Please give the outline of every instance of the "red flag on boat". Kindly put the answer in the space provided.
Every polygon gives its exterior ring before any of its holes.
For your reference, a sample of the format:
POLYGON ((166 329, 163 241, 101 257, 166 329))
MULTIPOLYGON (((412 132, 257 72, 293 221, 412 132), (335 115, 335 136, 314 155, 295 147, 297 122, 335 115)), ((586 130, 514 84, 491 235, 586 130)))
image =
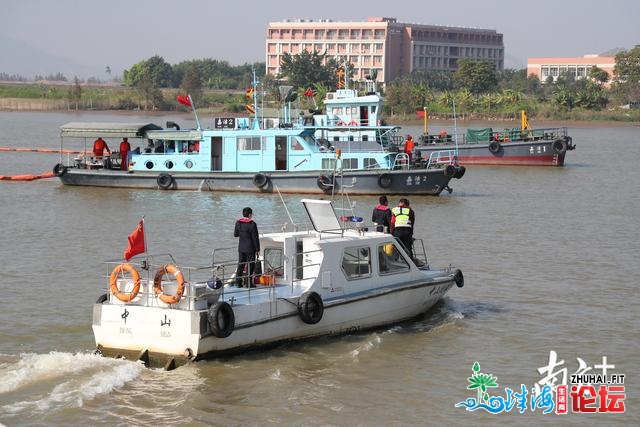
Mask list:
POLYGON ((179 103, 188 107, 192 108, 192 104, 189 96, 182 95, 178 95, 177 98, 176 98, 179 103))
POLYGON ((316 95, 316 91, 309 87, 309 89, 308 87, 304 93, 304 96, 307 97, 314 97, 316 95))
POLYGON ((139 223, 135 230, 128 236, 128 246, 124 252, 124 256, 125 260, 129 261, 132 257, 138 254, 146 252, 146 248, 144 234, 144 218, 139 223))

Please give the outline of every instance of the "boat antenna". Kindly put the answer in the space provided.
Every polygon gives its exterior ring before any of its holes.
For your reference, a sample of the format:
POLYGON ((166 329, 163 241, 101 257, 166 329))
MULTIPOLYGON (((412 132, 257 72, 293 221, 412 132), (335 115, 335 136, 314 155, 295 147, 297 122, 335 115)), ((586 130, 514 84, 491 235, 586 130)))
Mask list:
POLYGON ((295 231, 297 231, 297 226, 292 218, 290 213, 278 187, 275 183, 274 186, 279 196, 283 206, 295 231))
POLYGON ((455 100, 453 98, 452 101, 453 110, 454 126, 454 134, 456 150, 456 156, 458 153, 458 138, 457 121, 457 117, 455 104, 455 100))
POLYGON ((255 68, 252 64, 252 73, 253 79, 252 83, 253 89, 253 98, 254 114, 254 118, 253 129, 255 130, 259 130, 260 128, 260 124, 258 119, 257 96, 257 90, 258 82, 256 76, 255 68))

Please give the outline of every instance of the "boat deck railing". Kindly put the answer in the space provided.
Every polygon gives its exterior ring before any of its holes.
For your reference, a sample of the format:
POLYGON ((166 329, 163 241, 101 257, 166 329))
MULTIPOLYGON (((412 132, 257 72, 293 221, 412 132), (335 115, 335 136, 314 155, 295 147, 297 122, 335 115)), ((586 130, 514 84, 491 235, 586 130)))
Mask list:
POLYGON ((430 168, 442 165, 456 164, 457 160, 457 150, 453 150, 440 150, 431 152, 427 164, 427 168, 430 168))
POLYGON ((191 310, 205 309, 220 299, 227 299, 224 294, 232 292, 235 299, 245 293, 251 298, 252 293, 258 298, 274 299, 284 296, 297 296, 307 283, 312 283, 318 277, 321 258, 316 255, 320 250, 305 251, 297 255, 301 265, 288 264, 288 274, 284 274, 285 265, 272 266, 266 259, 258 259, 256 263, 257 268, 253 275, 249 274, 248 262, 243 267, 244 272, 240 277, 236 274, 238 267, 237 248, 220 248, 217 252, 216 262, 210 265, 198 266, 178 265, 170 254, 158 254, 135 257, 127 263, 133 269, 114 273, 123 260, 106 261, 107 271, 104 277, 106 285, 104 296, 99 299, 98 303, 109 301, 115 304, 160 307, 169 305, 161 302, 159 298, 163 293, 168 296, 174 295, 178 288, 178 274, 183 277, 185 288, 180 300, 170 305, 172 309, 191 310), (115 273, 118 291, 125 299, 119 301, 110 289, 110 282, 115 273), (166 265, 176 266, 176 273, 165 273, 166 265), (136 278, 139 284, 139 291, 134 295, 136 278), (155 290, 154 283, 160 284, 160 291, 155 290), (235 258, 229 258, 228 254, 235 251, 235 258), (307 258, 318 262, 307 262, 307 258))
POLYGON ((549 127, 523 130, 520 128, 514 128, 499 130, 493 130, 489 127, 486 132, 480 132, 476 134, 472 132, 452 134, 447 133, 433 134, 428 134, 420 136, 421 145, 428 145, 449 144, 456 143, 460 145, 467 144, 487 144, 493 141, 496 141, 501 143, 537 141, 541 140, 548 141, 553 141, 557 139, 562 139, 568 135, 567 127, 549 127))

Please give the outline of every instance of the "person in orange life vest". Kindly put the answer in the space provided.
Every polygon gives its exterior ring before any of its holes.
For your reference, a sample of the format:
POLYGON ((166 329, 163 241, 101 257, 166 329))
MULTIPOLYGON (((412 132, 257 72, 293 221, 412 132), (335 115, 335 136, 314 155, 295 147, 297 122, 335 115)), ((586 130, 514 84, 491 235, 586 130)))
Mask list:
POLYGON ((121 159, 120 168, 122 170, 128 170, 128 155, 131 149, 130 143, 128 142, 128 138, 124 137, 120 144, 119 148, 120 154, 120 161, 121 159))
POLYGON ((391 220, 391 232, 396 239, 404 246, 409 256, 413 259, 413 234, 415 222, 415 212, 410 208, 410 204, 409 200, 405 198, 401 198, 398 205, 391 210, 392 215, 391 220))
POLYGON ((409 159, 409 163, 411 163, 415 146, 412 135, 407 135, 406 138, 403 152, 408 155, 409 159))
POLYGON ((243 217, 237 220, 235 224, 234 237, 239 237, 238 250, 238 254, 239 258, 236 273, 236 285, 242 288, 245 265, 248 265, 248 270, 249 280, 247 286, 253 286, 253 278, 255 267, 255 263, 256 257, 260 250, 259 235, 257 225, 252 219, 252 209, 249 207, 245 207, 242 212, 243 217))
POLYGON ((99 137, 98 139, 94 141, 93 152, 94 156, 99 159, 100 159, 104 156, 104 152, 105 150, 110 154, 112 153, 111 152, 106 142, 101 138, 103 137, 99 137))
POLYGON ((379 204, 374 207, 372 215, 372 221, 377 225, 376 230, 380 232, 388 231, 390 229, 391 221, 391 211, 388 205, 388 201, 387 196, 383 195, 379 197, 379 204))

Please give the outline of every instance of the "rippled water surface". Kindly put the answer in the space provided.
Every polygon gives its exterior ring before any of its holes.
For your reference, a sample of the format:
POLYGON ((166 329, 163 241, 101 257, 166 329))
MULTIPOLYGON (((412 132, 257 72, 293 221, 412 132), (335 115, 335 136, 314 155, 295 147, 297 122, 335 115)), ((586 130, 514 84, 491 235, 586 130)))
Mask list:
MULTIPOLYGON (((465 274, 465 287, 453 289, 434 309, 414 321, 340 338, 324 338, 220 360, 195 363, 170 372, 146 369, 136 363, 93 356, 92 305, 105 286, 103 261, 121 257, 127 237, 144 214, 150 252, 171 251, 178 261, 192 265, 208 261, 213 247, 236 245, 231 229, 243 206, 251 205, 261 229, 289 222, 278 195, 246 195, 63 187, 55 178, 30 182, 0 182, 0 258, 3 263, 0 284, 0 423, 7 425, 359 425, 494 425, 502 421, 522 425, 640 425, 640 389, 636 376, 640 343, 639 298, 640 128, 634 125, 569 127, 577 150, 568 153, 565 168, 469 167, 463 179, 452 183, 455 192, 437 197, 412 197, 411 203, 417 214, 418 237, 425 238, 431 266, 458 265, 465 274), (610 373, 625 374, 626 410, 625 414, 543 414, 541 409, 491 415, 481 410, 470 412, 454 405, 477 394, 466 388, 475 361, 500 384, 488 393, 505 397, 505 388, 533 387, 543 376, 536 370, 547 365, 550 351, 555 351, 569 374, 579 369, 579 358, 597 373, 605 355, 610 373)), ((148 121, 160 124, 176 117, 138 117, 103 114, 14 113, 0 112, 0 147, 59 148, 59 126, 70 121, 148 121)), ((50 171, 60 155, 48 153, 0 152, 0 176, 50 171)), ((295 221, 302 218, 301 195, 283 197, 295 221)), ((356 196, 356 214, 368 218, 376 199, 356 196)), ((181 117, 183 128, 194 121, 181 117)))

